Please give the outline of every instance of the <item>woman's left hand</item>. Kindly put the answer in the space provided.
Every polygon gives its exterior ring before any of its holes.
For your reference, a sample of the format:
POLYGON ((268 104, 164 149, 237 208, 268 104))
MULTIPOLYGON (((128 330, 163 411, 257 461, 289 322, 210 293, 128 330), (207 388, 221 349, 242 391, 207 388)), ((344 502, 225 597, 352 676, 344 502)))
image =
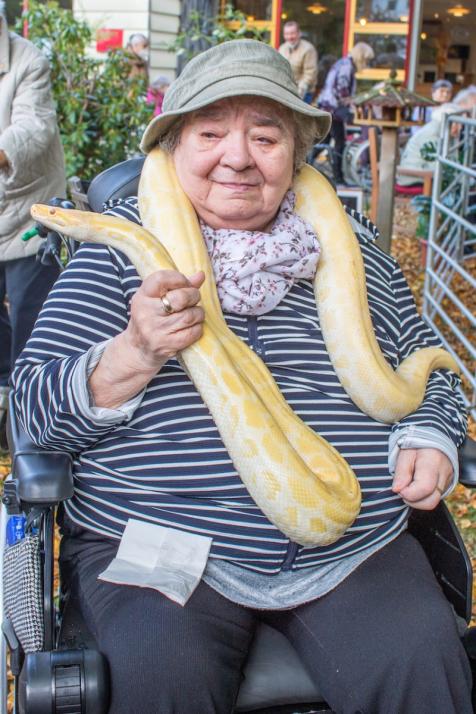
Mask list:
POLYGON ((450 484, 454 472, 450 461, 444 453, 434 448, 422 448, 420 449, 401 449, 398 455, 397 460, 392 490, 400 495, 406 504, 414 508, 425 510, 431 510, 436 507, 450 484))

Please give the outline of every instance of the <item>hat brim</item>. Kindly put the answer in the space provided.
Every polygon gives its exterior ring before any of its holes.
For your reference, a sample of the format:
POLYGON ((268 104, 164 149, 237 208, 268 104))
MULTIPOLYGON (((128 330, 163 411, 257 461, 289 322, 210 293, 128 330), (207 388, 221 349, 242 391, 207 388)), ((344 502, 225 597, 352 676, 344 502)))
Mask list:
POLYGON ((255 96, 269 99, 287 107, 292 110, 316 120, 316 139, 322 139, 328 134, 332 121, 331 114, 306 103, 297 96, 283 87, 266 79, 254 76, 252 89, 247 81, 243 81, 247 77, 240 77, 226 78, 214 83, 198 94, 186 105, 177 110, 164 112, 151 120, 144 133, 139 147, 143 153, 148 153, 181 116, 192 112, 223 99, 238 96, 255 96))

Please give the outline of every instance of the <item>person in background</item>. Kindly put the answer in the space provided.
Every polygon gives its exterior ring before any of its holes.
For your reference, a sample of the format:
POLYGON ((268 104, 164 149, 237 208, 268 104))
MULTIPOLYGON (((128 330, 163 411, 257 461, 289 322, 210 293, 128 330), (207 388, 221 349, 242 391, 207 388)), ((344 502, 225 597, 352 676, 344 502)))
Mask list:
POLYGON ((58 266, 43 266, 36 258, 40 240, 37 236, 24 243, 20 238, 33 224, 29 213, 31 205, 36 202, 45 203, 55 196, 65 196, 66 184, 63 153, 57 125, 55 109, 50 87, 49 63, 45 55, 29 41, 8 31, 4 3, 0 1, 0 271, 0 434, 4 432, 8 394, 8 382, 13 363, 23 348, 31 332, 39 311, 59 273, 58 266))
MULTIPOLYGON (((318 64, 318 72, 317 83, 314 97, 317 97, 323 88, 324 87, 326 78, 331 68, 337 60, 337 57, 331 54, 327 54, 321 57, 318 64)), ((325 145, 322 144, 315 144, 312 148, 306 160, 309 164, 313 166, 316 159, 320 154, 325 145)), ((325 144, 326 152, 328 148, 326 140, 325 144)))
MULTIPOLYGON (((434 82, 432 86, 432 92, 431 97, 433 101, 440 105, 448 103, 451 101, 453 90, 453 85, 449 80, 439 79, 434 82)), ((433 110, 437 108, 433 106, 426 106, 424 112, 424 119, 425 125, 431 121, 433 110)), ((415 107, 412 114, 412 119, 418 119, 420 115, 418 107, 415 107)), ((411 128, 411 135, 415 134, 421 130, 422 126, 415 126, 411 128)))
POLYGON ((162 111, 162 105, 165 94, 170 84, 170 79, 163 75, 159 75, 148 88, 146 99, 147 103, 154 105, 154 116, 160 115, 162 111))
POLYGON ((328 72, 324 86, 318 98, 318 107, 332 114, 332 124, 330 136, 334 141, 333 165, 335 180, 339 183, 344 183, 342 164, 342 156, 345 145, 345 124, 350 121, 352 114, 350 109, 351 99, 356 92, 356 73, 366 68, 374 57, 373 49, 367 43, 359 42, 350 50, 349 54, 336 62, 328 72))
POLYGON ((149 40, 144 34, 140 33, 133 33, 129 38, 126 47, 128 50, 147 59, 148 58, 149 40))
POLYGON ((465 109, 471 112, 476 105, 476 85, 473 84, 461 90, 460 90, 454 98, 454 103, 458 105, 460 109, 465 109))
POLYGON ((318 64, 318 54, 314 46, 309 42, 302 38, 301 30, 297 22, 293 21, 289 21, 284 24, 283 31, 284 42, 279 48, 279 52, 290 62, 294 78, 298 87, 299 95, 306 103, 310 103, 313 98, 317 80, 318 64))
POLYGON ((316 90, 317 95, 321 92, 324 87, 327 76, 332 66, 334 65, 338 58, 331 54, 327 54, 322 56, 319 60, 318 64, 318 68, 316 90))
MULTIPOLYGON (((444 115, 459 111, 462 107, 455 103, 445 103, 438 107, 433 108, 431 120, 409 139, 402 154, 400 165, 402 168, 418 170, 434 170, 436 158, 436 151, 433 159, 424 156, 423 147, 433 145, 437 146, 440 134, 441 126, 444 115)), ((412 176, 402 175, 398 175, 398 184, 402 186, 414 186, 423 184, 423 179, 412 176)), ((453 135, 457 135, 459 131, 460 125, 455 123, 452 128, 453 135)))
POLYGON ((448 80, 443 79, 439 79, 433 83, 432 88, 432 99, 439 104, 444 104, 450 102, 452 97, 453 91, 453 87, 452 83, 448 80))
POLYGON ((130 36, 126 46, 126 51, 130 53, 131 57, 131 70, 129 76, 131 78, 137 77, 142 78, 148 81, 148 57, 149 41, 147 37, 141 33, 135 33, 130 36))

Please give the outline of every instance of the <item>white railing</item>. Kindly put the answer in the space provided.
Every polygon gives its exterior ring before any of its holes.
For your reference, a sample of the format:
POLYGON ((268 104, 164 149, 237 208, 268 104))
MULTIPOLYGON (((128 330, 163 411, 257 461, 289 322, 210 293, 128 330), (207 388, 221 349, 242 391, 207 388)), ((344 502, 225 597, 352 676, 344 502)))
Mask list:
POLYGON ((472 416, 476 419, 476 315, 473 307, 476 293, 476 118, 463 113, 445 115, 442 125, 434 178, 424 290, 423 315, 437 333, 446 347, 453 355, 460 366, 463 385, 463 398, 472 416))

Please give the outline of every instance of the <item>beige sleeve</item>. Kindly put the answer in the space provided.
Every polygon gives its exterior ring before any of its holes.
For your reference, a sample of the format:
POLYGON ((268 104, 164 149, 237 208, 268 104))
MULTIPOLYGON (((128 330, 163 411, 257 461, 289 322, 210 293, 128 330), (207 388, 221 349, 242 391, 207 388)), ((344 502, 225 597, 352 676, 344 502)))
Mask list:
POLYGON ((0 134, 0 150, 4 152, 8 161, 9 167, 8 183, 12 186, 16 185, 24 171, 24 167, 31 166, 33 162, 40 161, 43 154, 47 151, 57 132, 56 114, 52 97, 50 83, 50 71, 48 59, 35 49, 18 68, 18 82, 11 108, 11 124, 0 134))
POLYGON ((317 80, 317 75, 318 57, 316 49, 311 45, 306 51, 303 58, 303 67, 302 76, 299 82, 299 92, 303 97, 307 92, 314 91, 317 80))

